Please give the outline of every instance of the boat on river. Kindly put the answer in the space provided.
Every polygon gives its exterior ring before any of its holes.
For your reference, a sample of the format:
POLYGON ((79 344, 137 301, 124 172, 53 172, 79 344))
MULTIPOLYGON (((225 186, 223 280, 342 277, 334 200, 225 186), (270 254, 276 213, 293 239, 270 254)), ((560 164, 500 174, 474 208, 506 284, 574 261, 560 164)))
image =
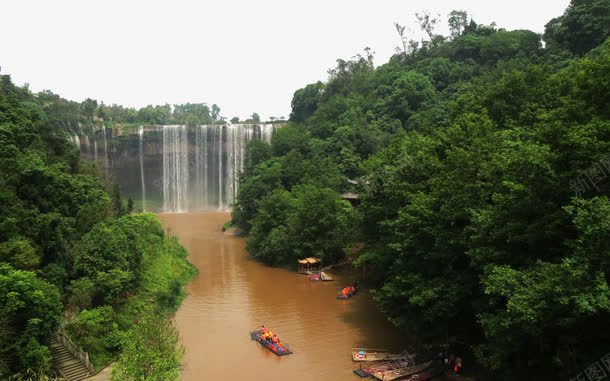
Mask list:
POLYGON ((337 294, 336 298, 339 299, 345 300, 350 298, 358 292, 358 288, 353 286, 346 286, 344 289, 337 294), (345 290, 347 292, 342 292, 345 290))
POLYGON ((382 349, 378 349, 364 348, 360 347, 358 348, 354 347, 352 350, 352 360, 355 362, 362 362, 383 361, 393 359, 399 356, 398 354, 394 354, 387 350, 382 349))
POLYGON ((406 350, 393 358, 385 361, 378 362, 362 363, 359 368, 353 371, 357 375, 361 377, 369 377, 378 372, 395 370, 422 363, 427 359, 422 358, 416 354, 412 355, 406 350))
POLYGON ((426 381, 438 376, 444 373, 445 369, 444 364, 441 363, 434 365, 425 370, 421 372, 416 373, 406 377, 407 378, 400 378, 399 381, 426 381))
POLYGON ((313 281, 332 281, 333 279, 334 278, 327 273, 323 271, 315 271, 310 273, 309 279, 313 281))
POLYGON ((257 342, 270 351, 279 356, 287 355, 292 353, 289 347, 285 344, 277 345, 273 343, 266 340, 262 339, 262 333, 260 329, 250 332, 251 339, 257 342))
POLYGON ((423 363, 412 365, 410 365, 394 369, 386 370, 380 370, 373 373, 372 372, 372 376, 377 379, 383 381, 390 381, 400 379, 398 378, 409 376, 413 374, 418 373, 426 369, 432 365, 433 361, 428 361, 423 363))

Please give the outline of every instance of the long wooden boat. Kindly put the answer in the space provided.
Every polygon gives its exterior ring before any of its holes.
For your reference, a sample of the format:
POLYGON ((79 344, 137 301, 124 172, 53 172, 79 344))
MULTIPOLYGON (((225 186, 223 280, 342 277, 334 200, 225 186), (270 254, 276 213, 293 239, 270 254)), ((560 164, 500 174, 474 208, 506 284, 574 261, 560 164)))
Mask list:
POLYGON ((383 361, 393 359, 400 355, 391 353, 387 350, 380 349, 362 348, 358 348, 354 347, 352 350, 352 360, 355 362, 383 361))
POLYGON ((406 377, 407 378, 400 378, 399 381, 426 381, 431 379, 442 374, 445 370, 444 364, 437 364, 436 366, 432 366, 425 370, 421 372, 416 373, 406 377))
POLYGON ((340 299, 344 300, 350 298, 358 292, 358 288, 357 287, 349 286, 347 287, 350 287, 350 291, 345 294, 341 291, 340 290, 336 297, 338 299, 340 299))
POLYGON ((314 271, 309 275, 309 279, 313 281, 331 281, 334 279, 329 274, 323 271, 314 271))
POLYGON ((360 368, 353 372, 361 377, 365 377, 372 376, 373 373, 381 371, 386 371, 398 369, 405 367, 414 365, 423 362, 418 360, 418 355, 411 355, 407 352, 402 352, 401 354, 392 359, 386 361, 374 363, 365 363, 366 365, 361 364, 360 368))
POLYGON ((372 376, 379 380, 384 381, 388 381, 395 380, 399 378, 407 376, 420 372, 429 367, 434 361, 428 361, 423 363, 399 368, 390 370, 383 370, 372 373, 372 376))
POLYGON ((279 346, 275 344, 262 339, 262 335, 261 330, 257 330, 250 332, 252 340, 256 341, 264 347, 272 352, 277 355, 280 356, 291 354, 292 352, 289 347, 285 344, 279 345, 279 346))

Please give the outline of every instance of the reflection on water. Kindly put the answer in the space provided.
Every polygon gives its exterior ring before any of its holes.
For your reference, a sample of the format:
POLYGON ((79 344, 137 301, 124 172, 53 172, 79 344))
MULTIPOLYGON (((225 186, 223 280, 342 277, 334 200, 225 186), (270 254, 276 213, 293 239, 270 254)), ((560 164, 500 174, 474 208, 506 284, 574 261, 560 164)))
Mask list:
POLYGON ((354 276, 349 268, 341 273, 332 272, 335 282, 311 282, 304 276, 288 270, 267 267, 250 259, 245 249, 244 239, 223 234, 220 226, 230 218, 229 213, 209 212, 205 213, 161 214, 160 218, 170 234, 176 235, 189 252, 189 260, 200 269, 200 274, 187 288, 188 296, 175 316, 175 321, 186 350, 182 379, 186 381, 209 379, 238 380, 355 380, 359 378, 351 372, 357 367, 351 360, 351 346, 357 344, 397 351, 409 346, 407 340, 379 314, 367 292, 361 292, 351 300, 343 301, 335 299, 336 292, 345 284, 352 283, 354 276), (270 327, 294 351, 290 356, 278 357, 250 340, 248 332, 261 324, 270 327))

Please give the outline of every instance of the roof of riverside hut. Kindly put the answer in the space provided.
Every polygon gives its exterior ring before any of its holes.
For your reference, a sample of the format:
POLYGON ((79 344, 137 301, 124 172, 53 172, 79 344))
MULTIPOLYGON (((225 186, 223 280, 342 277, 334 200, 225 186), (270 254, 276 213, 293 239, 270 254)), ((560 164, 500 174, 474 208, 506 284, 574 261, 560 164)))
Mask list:
POLYGON ((320 263, 321 261, 321 259, 312 257, 310 257, 303 259, 299 259, 297 260, 299 264, 313 264, 320 263))

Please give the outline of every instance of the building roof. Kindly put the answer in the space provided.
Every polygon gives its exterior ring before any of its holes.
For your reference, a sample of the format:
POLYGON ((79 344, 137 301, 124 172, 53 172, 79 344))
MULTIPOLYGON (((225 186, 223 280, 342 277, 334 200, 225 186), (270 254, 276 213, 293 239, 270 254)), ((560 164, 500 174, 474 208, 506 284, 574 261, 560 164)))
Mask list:
POLYGON ((298 262, 300 264, 316 264, 321 262, 321 259, 316 258, 312 257, 310 257, 303 259, 299 259, 298 262))

